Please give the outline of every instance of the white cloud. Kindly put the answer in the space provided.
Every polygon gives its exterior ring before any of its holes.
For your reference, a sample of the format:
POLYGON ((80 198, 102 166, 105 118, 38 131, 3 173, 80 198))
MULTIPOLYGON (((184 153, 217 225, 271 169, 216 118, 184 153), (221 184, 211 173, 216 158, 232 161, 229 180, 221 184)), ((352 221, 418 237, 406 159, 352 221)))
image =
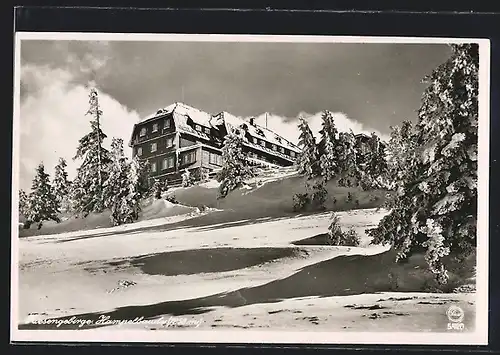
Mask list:
MULTIPOLYGON (((74 177, 76 169, 80 162, 72 160, 78 144, 78 140, 90 130, 90 117, 85 115, 88 109, 88 87, 72 82, 73 76, 70 72, 66 70, 30 65, 26 65, 21 68, 21 80, 28 93, 21 102, 20 113, 20 163, 23 168, 20 172, 20 187, 29 191, 36 166, 42 161, 52 177, 54 167, 60 157, 64 157, 68 163, 68 171, 70 178, 74 177)), ((112 137, 118 137, 124 140, 126 154, 131 157, 131 151, 127 145, 133 125, 139 120, 139 115, 126 107, 104 92, 99 92, 100 107, 103 111, 102 122, 102 129, 108 136, 103 145, 109 148, 112 137)))
POLYGON ((59 52, 63 58, 64 56, 67 69, 73 72, 80 72, 80 74, 88 74, 96 72, 105 66, 110 58, 110 47, 109 42, 105 41, 79 42, 57 41, 53 43, 54 51, 59 52), (75 49, 77 49, 80 54, 76 54, 75 49), (84 53, 80 52, 84 49, 84 53))
MULTIPOLYGON (((302 112, 293 118, 285 117, 273 114, 267 114, 267 127, 283 136, 285 138, 296 144, 298 143, 298 138, 300 133, 298 127, 298 117, 304 117, 307 121, 313 133, 317 139, 320 135, 319 132, 322 127, 322 112, 311 114, 302 112)), ((382 140, 387 140, 388 136, 383 134, 377 130, 372 129, 353 119, 348 117, 345 113, 339 112, 332 112, 332 113, 337 129, 342 132, 347 132, 351 130, 356 134, 363 133, 370 135, 374 131, 382 140)), ((264 113, 255 118, 256 123, 262 126, 266 126, 266 114, 264 113)))

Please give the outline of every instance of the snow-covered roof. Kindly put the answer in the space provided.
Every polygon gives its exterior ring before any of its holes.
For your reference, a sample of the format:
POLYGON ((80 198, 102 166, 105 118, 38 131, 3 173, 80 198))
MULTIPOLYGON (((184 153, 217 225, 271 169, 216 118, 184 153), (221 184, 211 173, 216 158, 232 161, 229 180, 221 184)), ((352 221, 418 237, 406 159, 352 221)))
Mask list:
MULTIPOLYGON (((210 140, 210 135, 205 133, 204 131, 198 131, 190 125, 188 123, 188 118, 191 118, 194 123, 199 125, 205 128, 212 128, 208 120, 201 114, 196 112, 190 112, 186 110, 176 108, 172 113, 176 128, 179 132, 183 133, 187 133, 193 136, 200 138, 204 140, 210 140), (191 116, 194 113, 196 115, 191 116)), ((207 114, 210 117, 211 116, 207 114)))
MULTIPOLYGON (((239 128, 243 125, 246 125, 247 131, 251 136, 298 153, 300 152, 300 148, 275 132, 254 123, 252 124, 243 118, 237 117, 228 112, 224 111, 216 115, 211 115, 205 112, 180 102, 176 102, 153 113, 143 118, 138 124, 164 116, 171 113, 177 130, 205 140, 210 140, 210 136, 204 132, 198 131, 188 124, 188 117, 196 124, 203 127, 218 130, 223 124, 228 132, 234 128, 239 128)), ((263 147, 247 140, 248 145, 271 154, 289 159, 291 158, 277 151, 263 147)))
POLYGON ((164 116, 171 113, 178 131, 192 135, 205 140, 211 139, 207 133, 198 131, 188 124, 188 117, 196 124, 208 128, 212 128, 211 120, 212 116, 205 112, 180 102, 176 102, 166 107, 159 109, 154 113, 146 116, 137 123, 140 124, 153 119, 164 116))
MULTIPOLYGON (((246 131, 253 137, 263 140, 275 145, 284 147, 297 153, 300 153, 300 148, 275 132, 254 123, 252 125, 250 122, 243 119, 235 116, 227 112, 223 111, 221 114, 223 119, 225 123, 228 128, 240 128, 244 123, 248 129, 246 131)), ((263 148, 261 145, 257 147, 262 150, 263 149, 268 152, 272 154, 283 155, 278 152, 270 149, 263 148)), ((253 142, 249 142, 253 146, 257 146, 253 142)))

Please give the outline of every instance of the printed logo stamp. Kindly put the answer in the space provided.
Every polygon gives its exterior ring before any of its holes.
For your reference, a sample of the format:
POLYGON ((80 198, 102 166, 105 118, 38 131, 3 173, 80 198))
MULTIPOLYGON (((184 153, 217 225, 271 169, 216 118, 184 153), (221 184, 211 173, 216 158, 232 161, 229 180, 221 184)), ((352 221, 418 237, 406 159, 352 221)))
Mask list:
POLYGON ((447 325, 447 329, 450 330, 464 330, 464 325, 463 320, 465 315, 463 310, 460 307, 453 305, 448 308, 446 314, 448 318, 449 322, 447 325))

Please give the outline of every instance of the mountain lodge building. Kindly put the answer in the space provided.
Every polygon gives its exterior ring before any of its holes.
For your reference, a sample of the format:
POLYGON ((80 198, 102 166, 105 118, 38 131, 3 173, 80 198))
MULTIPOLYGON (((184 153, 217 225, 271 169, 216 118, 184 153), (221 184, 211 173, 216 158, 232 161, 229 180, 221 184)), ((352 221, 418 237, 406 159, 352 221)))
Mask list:
POLYGON ((293 165, 300 152, 300 148, 278 134, 264 127, 257 125, 252 118, 248 122, 223 111, 216 115, 212 115, 182 103, 174 103, 145 118, 140 122, 134 125, 129 145, 133 151, 133 155, 150 163, 150 178, 171 181, 178 181, 186 169, 196 176, 203 170, 209 173, 219 170, 222 166, 222 149, 224 138, 230 130, 243 130, 244 141, 243 149, 247 154, 251 165, 284 167, 293 165))

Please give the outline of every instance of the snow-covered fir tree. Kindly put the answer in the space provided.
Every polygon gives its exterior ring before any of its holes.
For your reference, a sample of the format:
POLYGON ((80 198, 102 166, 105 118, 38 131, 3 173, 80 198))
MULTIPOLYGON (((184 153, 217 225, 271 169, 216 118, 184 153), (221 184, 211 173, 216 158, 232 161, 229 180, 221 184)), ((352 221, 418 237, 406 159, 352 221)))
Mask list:
POLYGON ((200 180, 201 182, 205 182, 209 181, 210 177, 209 172, 210 172, 209 170, 205 168, 201 168, 200 173, 200 180))
POLYGON ((445 283, 448 278, 444 257, 451 254, 460 260, 472 254, 476 247, 477 202, 478 78, 478 44, 457 44, 452 46, 452 55, 447 61, 435 69, 425 81, 429 84, 423 95, 415 132, 415 144, 412 161, 408 162, 398 195, 393 203, 392 211, 380 221, 378 227, 367 232, 374 238, 373 243, 388 243, 398 251, 398 259, 406 258, 422 248, 430 270, 436 274, 438 282, 445 283))
POLYGON ((339 172, 341 177, 339 180, 339 186, 355 186, 359 183, 360 177, 360 169, 357 163, 356 139, 354 133, 351 131, 347 132, 339 132, 339 143, 338 147, 339 155, 339 172))
POLYGON ((182 175, 182 187, 188 187, 193 185, 194 183, 194 178, 188 169, 185 169, 184 173, 182 175))
POLYGON ((388 188, 389 184, 388 167, 385 148, 380 138, 373 132, 368 142, 368 153, 366 156, 366 164, 363 170, 364 175, 369 180, 370 188, 388 188))
POLYGON ((138 156, 134 156, 132 159, 130 164, 134 165, 137 172, 137 190, 141 197, 146 197, 151 190, 152 185, 150 177, 150 172, 151 166, 147 160, 141 160, 138 156))
POLYGON ((387 158, 389 173, 391 180, 396 182, 404 180, 403 178, 404 172, 408 169, 409 165, 413 158, 412 155, 415 150, 414 127, 410 121, 405 121, 399 126, 390 126, 391 130, 390 139, 387 146, 387 158))
POLYGON ((153 193, 155 199, 161 199, 164 186, 164 182, 163 184, 159 179, 155 179, 155 180, 152 187, 153 193))
POLYGON ((126 195, 121 199, 120 214, 121 214, 123 223, 130 223, 135 221, 139 218, 139 214, 141 210, 141 201, 144 193, 148 190, 144 190, 144 178, 145 166, 136 156, 130 163, 126 180, 128 184, 127 188, 124 193, 126 195))
POLYGON ((222 158, 223 162, 221 171, 217 174, 217 179, 220 183, 218 194, 218 198, 224 198, 233 190, 243 185, 244 180, 252 176, 252 171, 248 164, 248 161, 246 155, 243 151, 243 138, 240 131, 236 130, 226 135, 222 151, 222 158))
POLYGON ((28 200, 28 196, 24 190, 20 188, 19 193, 19 212, 22 216, 26 218, 28 214, 28 206, 29 208, 28 200))
POLYGON ((339 150, 338 131, 335 126, 334 120, 332 115, 328 110, 322 113, 322 128, 320 132, 321 138, 319 144, 320 164, 321 174, 326 181, 330 180, 338 174, 339 170, 338 161, 339 163, 339 150))
POLYGON ((36 169, 36 174, 32 182, 32 188, 28 198, 26 221, 24 227, 29 228, 34 223, 36 223, 39 230, 42 226, 44 221, 52 220, 60 223, 59 211, 60 207, 56 196, 54 195, 49 176, 45 171, 43 163, 40 163, 36 169))
POLYGON ((53 185, 54 193, 61 207, 61 211, 65 212, 69 210, 69 195, 70 191, 71 183, 68 179, 68 175, 66 170, 67 164, 66 160, 62 156, 59 160, 57 165, 55 166, 54 173, 53 185))
POLYGON ((91 131, 80 139, 76 154, 74 160, 78 159, 82 160, 82 164, 77 169, 77 175, 72 185, 72 192, 71 197, 74 210, 79 213, 86 215, 91 212, 100 212, 104 209, 105 201, 103 186, 104 181, 108 179, 108 166, 111 162, 109 151, 102 146, 103 141, 107 137, 101 129, 99 121, 102 114, 97 101, 97 92, 93 89, 89 96, 90 109, 87 113, 93 116, 93 120, 91 120, 91 131))
POLYGON ((111 145, 111 153, 110 155, 111 161, 108 167, 107 178, 103 185, 104 201, 105 207, 110 209, 111 213, 110 217, 113 224, 116 225, 122 224, 124 219, 121 213, 121 209, 122 199, 126 198, 128 191, 128 180, 127 182, 129 166, 123 150, 123 140, 119 138, 113 138, 111 145))
POLYGON ((300 117, 298 127, 300 132, 299 139, 299 145, 302 149, 302 151, 299 155, 298 160, 298 172, 305 175, 309 178, 321 175, 321 169, 320 164, 318 147, 314 136, 306 120, 302 117, 300 117))

